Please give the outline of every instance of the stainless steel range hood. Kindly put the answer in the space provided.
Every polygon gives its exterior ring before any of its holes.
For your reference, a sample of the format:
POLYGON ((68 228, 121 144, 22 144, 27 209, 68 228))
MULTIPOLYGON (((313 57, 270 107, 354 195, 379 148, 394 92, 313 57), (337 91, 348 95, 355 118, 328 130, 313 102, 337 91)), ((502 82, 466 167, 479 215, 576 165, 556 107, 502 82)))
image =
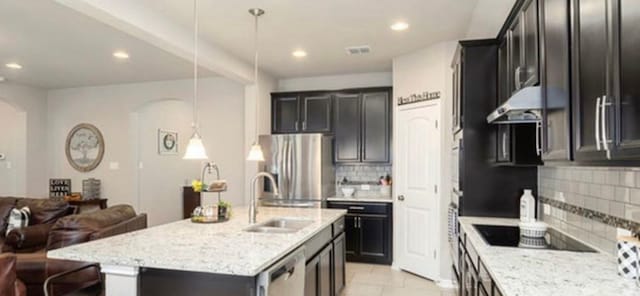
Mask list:
POLYGON ((525 87, 514 94, 502 105, 487 116, 487 122, 494 124, 536 123, 541 121, 542 99, 541 86, 533 86, 531 87, 525 87))

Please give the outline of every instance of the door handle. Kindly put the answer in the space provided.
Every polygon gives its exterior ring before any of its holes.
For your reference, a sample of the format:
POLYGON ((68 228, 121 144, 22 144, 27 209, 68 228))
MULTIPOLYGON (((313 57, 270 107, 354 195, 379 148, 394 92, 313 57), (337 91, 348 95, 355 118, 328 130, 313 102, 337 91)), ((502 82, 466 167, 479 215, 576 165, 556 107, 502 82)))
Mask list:
POLYGON ((541 156, 542 152, 542 143, 541 145, 542 139, 542 132, 541 134, 542 128, 542 122, 536 122, 536 154, 539 156, 541 156))
POLYGON ((397 197, 399 201, 404 201, 405 200, 405 196, 404 195, 400 195, 397 197))
POLYGON ((507 157, 507 142, 506 133, 502 138, 502 151, 503 159, 506 159, 507 157))
POLYGON ((522 84, 521 83, 521 67, 519 66, 515 68, 514 79, 516 91, 520 89, 522 84))
POLYGON ((602 97, 601 108, 602 131, 602 140, 604 149, 607 153, 607 158, 611 159, 610 158, 610 150, 608 137, 607 132, 607 124, 606 107, 610 104, 608 103, 607 102, 607 96, 605 95, 602 97))
POLYGON ((600 129, 600 124, 601 126, 600 119, 600 111, 601 99, 599 96, 596 101, 595 116, 595 132, 596 150, 599 151, 601 150, 600 129))
POLYGON ((362 206, 350 206, 349 209, 352 210, 363 210, 366 208, 362 206))

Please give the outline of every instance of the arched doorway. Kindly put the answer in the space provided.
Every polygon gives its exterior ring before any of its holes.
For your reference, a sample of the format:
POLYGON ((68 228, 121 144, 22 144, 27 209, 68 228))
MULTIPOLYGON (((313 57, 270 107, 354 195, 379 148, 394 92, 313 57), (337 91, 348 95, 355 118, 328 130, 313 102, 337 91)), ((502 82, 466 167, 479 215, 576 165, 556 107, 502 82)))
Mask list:
POLYGON ((182 194, 181 187, 192 179, 198 176, 201 163, 197 161, 186 161, 181 159, 191 134, 191 106, 181 99, 164 99, 149 102, 139 107, 131 114, 132 134, 132 139, 136 173, 137 207, 139 212, 144 212, 148 214, 150 227, 176 221, 182 219, 182 194), (158 129, 177 132, 178 154, 159 154, 158 129))
POLYGON ((26 113, 22 110, 9 104, 0 97, 0 128, 2 131, 2 136, 0 136, 0 196, 25 196, 27 191, 27 182, 26 165, 27 159, 26 150, 27 129, 26 113))

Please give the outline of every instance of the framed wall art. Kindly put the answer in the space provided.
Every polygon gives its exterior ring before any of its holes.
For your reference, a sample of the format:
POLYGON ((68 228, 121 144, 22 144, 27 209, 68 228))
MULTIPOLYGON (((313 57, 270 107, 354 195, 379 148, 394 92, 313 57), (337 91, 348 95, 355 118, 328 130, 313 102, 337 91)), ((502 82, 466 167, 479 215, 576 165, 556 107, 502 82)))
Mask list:
POLYGON ((65 149, 68 162, 72 167, 81 172, 89 172, 95 169, 101 162, 104 155, 105 146, 102 134, 98 128, 93 125, 85 123, 81 123, 72 128, 67 137, 65 149))
POLYGON ((158 129, 158 153, 161 155, 178 155, 178 133, 176 132, 162 129, 158 129))

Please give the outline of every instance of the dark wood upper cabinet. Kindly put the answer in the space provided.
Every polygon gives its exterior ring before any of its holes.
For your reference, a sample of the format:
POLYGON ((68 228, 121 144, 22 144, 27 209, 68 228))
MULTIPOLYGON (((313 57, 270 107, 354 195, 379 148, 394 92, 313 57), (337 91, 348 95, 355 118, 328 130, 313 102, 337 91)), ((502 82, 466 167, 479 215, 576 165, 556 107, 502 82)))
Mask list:
POLYGON ((506 37, 509 43, 509 62, 510 68, 509 75, 515 77, 511 80, 510 93, 511 94, 519 90, 523 87, 523 64, 522 54, 523 36, 523 28, 522 17, 517 17, 511 27, 511 28, 508 32, 506 37))
POLYGON ((375 92, 373 93, 363 93, 362 98, 362 162, 390 162, 390 135, 391 117, 389 92, 375 92))
POLYGON ((327 133, 332 131, 332 97, 330 94, 318 95, 303 95, 301 97, 302 119, 302 132, 312 132, 327 133))
POLYGON ((334 156, 336 163, 350 164, 371 163, 391 163, 391 91, 388 87, 383 89, 356 92, 340 93, 335 95, 334 110, 334 119, 335 147, 334 156))
POLYGON ((574 38, 573 63, 574 68, 573 75, 573 107, 575 155, 576 160, 584 161, 605 159, 606 155, 602 148, 598 149, 601 144, 600 139, 600 102, 606 93, 607 81, 607 52, 608 48, 607 17, 607 0, 574 0, 574 15, 573 34, 574 38))
POLYGON ((521 21, 523 25, 522 48, 522 64, 521 73, 523 86, 531 86, 539 84, 539 11, 538 0, 530 0, 524 3, 522 11, 521 21))
POLYGON ((547 0, 540 2, 541 10, 541 24, 540 28, 541 42, 541 71, 540 75, 543 99, 542 122, 542 136, 543 161, 572 161, 571 128, 571 110, 570 105, 571 99, 570 62, 570 45, 569 2, 565 0, 547 0))
POLYGON ((452 130, 454 134, 458 132, 462 129, 463 125, 463 105, 461 101, 463 88, 462 85, 462 77, 463 65, 461 55, 461 53, 456 55, 452 64, 453 75, 452 76, 452 88, 453 86, 452 94, 453 98, 452 115, 452 130))
POLYGON ((360 94, 336 94, 335 111, 335 142, 334 157, 336 163, 349 162, 359 162, 361 154, 360 117, 361 106, 360 94))
POLYGON ((300 116, 299 107, 299 99, 297 95, 278 95, 272 97, 272 133, 294 133, 299 131, 300 127, 299 114, 300 116))
POLYGON ((512 77, 515 77, 509 73, 511 73, 509 51, 510 45, 508 36, 503 39, 498 48, 498 106, 502 104, 508 100, 511 95, 512 89, 512 77))
POLYGON ((607 122, 615 132, 609 135, 607 139, 614 139, 613 158, 622 160, 635 159, 640 159, 640 85, 637 80, 640 75, 640 50, 640 2, 632 0, 612 0, 612 15, 619 16, 619 20, 613 17, 610 33, 610 38, 614 43, 612 47, 614 49, 611 58, 613 64, 610 68, 612 72, 611 77, 612 85, 608 93, 612 97, 604 103, 614 105, 605 107, 615 120, 607 122))

